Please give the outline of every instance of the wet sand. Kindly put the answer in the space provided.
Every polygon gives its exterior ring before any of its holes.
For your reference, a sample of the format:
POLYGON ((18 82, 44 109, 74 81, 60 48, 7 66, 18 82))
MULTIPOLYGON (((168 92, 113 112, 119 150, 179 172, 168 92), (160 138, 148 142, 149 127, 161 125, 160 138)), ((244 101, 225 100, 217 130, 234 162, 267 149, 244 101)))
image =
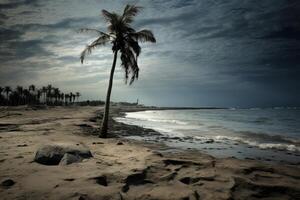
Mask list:
MULTIPOLYGON (((284 164, 273 164, 252 160, 240 160, 233 158, 227 158, 219 159, 198 151, 189 150, 181 151, 172 150, 162 144, 150 143, 125 139, 124 136, 141 134, 146 135, 160 134, 151 130, 133 126, 125 125, 121 123, 111 122, 110 131, 112 138, 102 139, 97 137, 102 107, 60 107, 40 109, 34 109, 26 107, 19 107, 15 108, 0 108, 0 199, 135 199, 284 199, 297 199, 300 195, 300 175, 299 166, 284 164), (40 146, 47 144, 58 144, 83 145, 91 150, 93 157, 78 163, 73 163, 69 165, 57 165, 53 166, 45 165, 34 162, 35 153, 40 146)), ((121 107, 113 107, 111 116, 117 116, 121 111, 142 110, 147 108, 121 107)))

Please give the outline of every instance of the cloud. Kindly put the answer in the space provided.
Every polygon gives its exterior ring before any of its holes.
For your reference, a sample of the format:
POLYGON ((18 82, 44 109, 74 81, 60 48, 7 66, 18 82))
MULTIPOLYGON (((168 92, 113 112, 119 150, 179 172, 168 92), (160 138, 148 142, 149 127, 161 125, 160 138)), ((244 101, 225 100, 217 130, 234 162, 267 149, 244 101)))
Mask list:
MULTIPOLYGON (((300 3, 296 0, 271 0, 259 1, 247 0, 243 1, 237 0, 226 1, 220 0, 190 0, 186 1, 176 0, 142 0, 138 3, 144 7, 142 14, 137 17, 133 25, 136 29, 147 28, 153 31, 157 39, 156 45, 142 44, 142 53, 139 60, 141 70, 140 79, 133 87, 124 86, 124 79, 123 72, 118 63, 115 78, 114 98, 127 99, 123 96, 139 96, 150 104, 159 104, 168 101, 168 98, 178 99, 178 105, 184 103, 186 99, 191 98, 190 105, 202 105, 212 102, 222 106, 238 104, 245 105, 252 102, 239 96, 251 94, 253 98, 253 104, 261 102, 271 102, 264 93, 265 90, 272 90, 272 84, 274 93, 288 96, 292 99, 296 89, 286 90, 300 86, 297 81, 300 77, 299 67, 300 63, 300 43, 299 39, 300 27, 300 3), (167 94, 163 101, 148 94, 161 96, 167 94)), ((96 35, 82 35, 75 32, 80 28, 87 27, 105 30, 105 22, 99 17, 100 9, 123 11, 123 5, 118 1, 82 1, 78 0, 66 1, 32 1, 24 0, 0 4, 1 13, 0 22, 3 26, 0 30, 1 61, 0 74, 1 84, 12 83, 12 78, 20 84, 29 82, 33 80, 40 84, 47 84, 47 81, 55 81, 63 87, 89 90, 87 96, 91 98, 102 98, 105 94, 107 77, 112 60, 111 50, 109 46, 94 51, 92 55, 88 56, 83 66, 79 61, 79 55, 85 46, 94 39, 96 35)), ((284 102, 285 97, 281 97, 280 102, 284 102)))
POLYGON ((39 0, 14 0, 14 1, 7 3, 1 3, 0 6, 0 10, 5 9, 14 9, 18 7, 23 5, 30 6, 39 6, 39 0))

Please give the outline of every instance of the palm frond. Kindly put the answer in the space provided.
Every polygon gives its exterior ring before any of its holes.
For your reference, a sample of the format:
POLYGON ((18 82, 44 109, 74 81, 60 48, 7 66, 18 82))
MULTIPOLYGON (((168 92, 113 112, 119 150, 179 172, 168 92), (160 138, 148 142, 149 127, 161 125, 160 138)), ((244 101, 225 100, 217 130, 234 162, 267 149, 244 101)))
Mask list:
POLYGON ((97 29, 85 28, 81 28, 83 29, 79 29, 78 32, 82 33, 91 32, 96 33, 100 35, 105 35, 109 36, 110 35, 106 33, 98 30, 97 29))
POLYGON ((136 40, 131 39, 133 38, 128 38, 126 41, 128 48, 132 49, 136 55, 137 58, 139 56, 141 52, 141 48, 136 40))
POLYGON ((113 12, 112 13, 104 9, 102 10, 102 14, 105 20, 110 23, 113 24, 118 20, 119 16, 119 15, 113 12))
POLYGON ((109 40, 110 35, 103 35, 101 36, 90 44, 91 45, 87 45, 85 49, 81 52, 81 55, 80 58, 82 64, 87 54, 91 54, 93 49, 97 48, 97 47, 105 45, 109 40))
POLYGON ((143 7, 139 7, 134 5, 126 5, 126 8, 125 6, 123 14, 122 16, 123 22, 128 23, 129 23, 133 22, 134 16, 136 16, 142 8, 143 7))
POLYGON ((120 59, 121 57, 121 66, 124 68, 125 72, 125 82, 126 84, 129 77, 130 74, 131 76, 131 78, 129 84, 131 85, 137 78, 138 80, 138 76, 139 68, 137 62, 137 58, 134 54, 136 53, 129 48, 125 47, 121 49, 120 48, 121 54, 120 59))
POLYGON ((130 37, 131 37, 138 41, 145 42, 150 42, 155 43, 156 41, 156 40, 152 32, 152 31, 144 29, 144 30, 139 31, 134 33, 130 33, 129 36, 130 37))

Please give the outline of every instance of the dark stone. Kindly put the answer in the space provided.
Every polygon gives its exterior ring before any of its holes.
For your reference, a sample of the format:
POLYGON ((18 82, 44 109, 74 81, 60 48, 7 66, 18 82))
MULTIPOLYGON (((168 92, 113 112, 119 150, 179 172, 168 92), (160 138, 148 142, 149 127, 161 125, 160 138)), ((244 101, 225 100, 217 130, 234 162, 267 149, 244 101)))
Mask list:
POLYGON ((35 162, 46 165, 58 165, 62 159, 65 155, 66 154, 71 154, 66 156, 70 158, 66 158, 67 160, 63 162, 69 163, 74 160, 79 161, 78 157, 80 157, 80 159, 88 158, 92 157, 90 150, 85 147, 81 146, 71 145, 65 145, 67 144, 61 145, 57 144, 54 144, 50 145, 45 145, 39 148, 36 153, 34 160, 35 162), (69 156, 72 155, 74 156, 69 156))
POLYGON ((11 179, 7 179, 5 180, 1 183, 1 186, 6 187, 10 187, 14 185, 15 183, 16 182, 11 179))
POLYGON ((122 142, 118 142, 117 145, 123 145, 123 143, 122 142))

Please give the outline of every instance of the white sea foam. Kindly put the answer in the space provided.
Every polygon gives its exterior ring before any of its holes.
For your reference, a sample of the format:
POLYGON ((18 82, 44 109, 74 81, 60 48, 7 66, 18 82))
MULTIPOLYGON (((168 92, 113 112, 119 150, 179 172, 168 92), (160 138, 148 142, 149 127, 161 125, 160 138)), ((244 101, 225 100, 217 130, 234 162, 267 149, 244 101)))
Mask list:
POLYGON ((233 112, 227 109, 215 110, 196 110, 190 111, 186 110, 178 111, 171 111, 166 110, 162 111, 157 110, 153 111, 131 112, 126 114, 125 118, 117 118, 117 121, 129 124, 141 126, 147 128, 153 129, 160 132, 165 135, 172 137, 186 137, 184 136, 192 137, 196 140, 204 141, 213 139, 222 143, 226 140, 234 141, 242 143, 262 149, 275 149, 293 151, 300 151, 300 140, 299 136, 300 130, 300 112, 297 110, 286 109, 282 110, 254 108, 248 109, 244 109, 232 108, 236 111, 233 112))
MULTIPOLYGON (((169 123, 173 124, 186 125, 189 123, 187 122, 185 122, 180 120, 164 119, 160 119, 146 118, 142 117, 144 118, 138 117, 129 116, 127 117, 126 118, 126 119, 131 120, 147 121, 154 122, 169 123)), ((118 119, 120 119, 119 117, 118 119)))
POLYGON ((222 136, 218 135, 220 136, 215 136, 215 139, 219 141, 222 140, 230 140, 239 142, 250 145, 251 146, 257 147, 261 149, 273 149, 286 150, 295 152, 296 151, 300 151, 300 147, 293 144, 277 143, 261 143, 257 141, 253 141, 245 139, 246 138, 236 137, 226 136, 222 136))

